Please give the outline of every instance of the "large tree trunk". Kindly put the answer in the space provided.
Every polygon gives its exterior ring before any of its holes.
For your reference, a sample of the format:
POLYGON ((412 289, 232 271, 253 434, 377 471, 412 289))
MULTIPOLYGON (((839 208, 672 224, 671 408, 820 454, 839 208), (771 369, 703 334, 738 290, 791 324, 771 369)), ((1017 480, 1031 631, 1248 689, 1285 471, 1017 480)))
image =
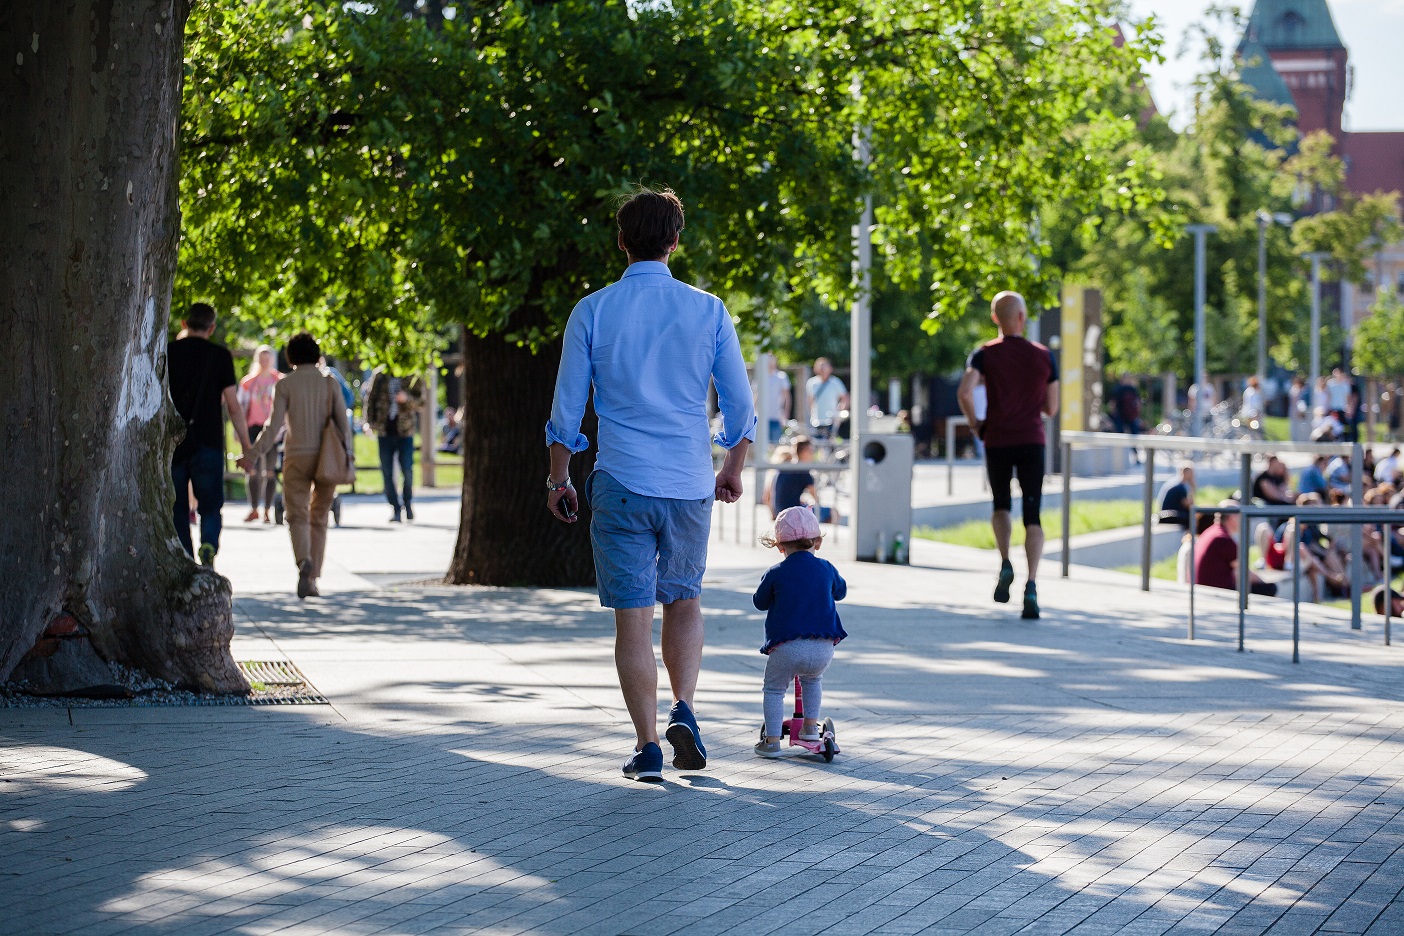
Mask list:
POLYGON ((0 679, 5 679, 51 624, 50 634, 81 625, 103 658, 141 668, 158 677, 210 691, 248 690, 227 649, 233 632, 229 583, 187 559, 174 537, 169 457, 181 429, 164 386, 166 333, 178 235, 177 152, 186 0, 5 0, 0 5, 0 333, 0 439, 6 460, 0 488, 0 561, 0 679))
MULTIPOLYGON (((544 428, 549 415, 561 350, 559 341, 535 353, 495 336, 480 338, 468 335, 463 348, 463 490, 459 536, 447 580, 454 584, 561 587, 593 585, 594 570, 588 534, 589 512, 582 489, 594 462, 594 448, 573 458, 572 475, 580 490, 581 510, 578 522, 568 527, 547 512, 545 481, 549 470, 544 428)), ((588 415, 584 432, 594 439, 593 418, 588 415)))

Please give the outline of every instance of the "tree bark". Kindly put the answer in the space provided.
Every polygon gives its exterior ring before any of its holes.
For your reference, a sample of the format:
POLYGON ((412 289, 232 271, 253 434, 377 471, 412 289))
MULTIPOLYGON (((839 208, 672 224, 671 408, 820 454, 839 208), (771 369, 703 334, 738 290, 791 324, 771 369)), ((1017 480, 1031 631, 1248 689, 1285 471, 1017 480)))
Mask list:
MULTIPOLYGON (((463 352, 463 490, 458 541, 448 575, 449 583, 500 586, 571 587, 593 585, 595 578, 589 539, 589 510, 584 498, 584 482, 594 464, 594 447, 572 459, 571 475, 580 489, 581 510, 576 524, 567 526, 547 512, 545 482, 549 468, 545 436, 562 346, 559 341, 534 353, 496 336, 479 338, 470 334, 465 337, 463 352)), ((596 437, 592 412, 582 429, 590 438, 596 437)))
POLYGON ((169 459, 181 429, 165 388, 167 325, 179 230, 177 158, 186 0, 6 0, 0 7, 0 251, 0 342, 7 359, 0 371, 0 441, 6 458, 1 488, 0 680, 6 678, 51 622, 71 615, 105 659, 131 665, 178 684, 218 692, 248 691, 227 649, 233 632, 229 583, 189 560, 174 537, 169 459))

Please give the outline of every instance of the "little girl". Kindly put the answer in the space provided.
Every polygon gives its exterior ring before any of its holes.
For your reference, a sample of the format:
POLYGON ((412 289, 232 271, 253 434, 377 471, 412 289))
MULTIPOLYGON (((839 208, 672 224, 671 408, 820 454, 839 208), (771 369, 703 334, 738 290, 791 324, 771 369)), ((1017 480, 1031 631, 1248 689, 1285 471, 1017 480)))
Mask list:
POLYGON ((803 697, 803 740, 818 740, 823 674, 832 661, 835 645, 846 636, 834 604, 846 596, 846 583, 832 564, 814 555, 822 542, 822 533, 816 516, 807 505, 785 509, 776 517, 774 534, 761 538, 764 545, 778 548, 786 558, 766 572, 754 597, 755 608, 767 611, 765 644, 760 652, 769 656, 764 679, 764 739, 754 747, 760 757, 775 758, 803 750, 795 746, 781 747, 785 692, 798 675, 803 697))

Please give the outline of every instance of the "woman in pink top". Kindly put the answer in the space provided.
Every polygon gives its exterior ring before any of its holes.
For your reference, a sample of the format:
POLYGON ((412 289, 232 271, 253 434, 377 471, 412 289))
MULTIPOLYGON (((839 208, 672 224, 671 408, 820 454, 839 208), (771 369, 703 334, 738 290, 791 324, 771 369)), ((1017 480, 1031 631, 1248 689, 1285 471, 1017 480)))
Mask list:
MULTIPOLYGON (((251 441, 255 441, 265 428, 273 409, 275 388, 282 376, 277 369, 273 349, 267 345, 260 345, 255 353, 249 374, 240 382, 238 395, 248 426, 251 441)), ((247 488, 251 509, 244 522, 255 522, 259 517, 261 503, 263 523, 271 523, 270 512, 276 490, 274 467, 275 454, 271 453, 253 460, 247 476, 247 488)))

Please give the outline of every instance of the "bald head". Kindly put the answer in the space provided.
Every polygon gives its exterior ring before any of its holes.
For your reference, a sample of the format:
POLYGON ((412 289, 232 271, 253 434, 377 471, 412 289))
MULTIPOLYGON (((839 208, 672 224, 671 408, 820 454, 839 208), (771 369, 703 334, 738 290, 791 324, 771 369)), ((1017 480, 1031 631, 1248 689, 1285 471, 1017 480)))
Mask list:
POLYGON ((1027 319, 1027 310, 1024 298, 1019 293, 1011 291, 1002 291, 991 302, 992 318, 1003 335, 1022 335, 1027 319))

